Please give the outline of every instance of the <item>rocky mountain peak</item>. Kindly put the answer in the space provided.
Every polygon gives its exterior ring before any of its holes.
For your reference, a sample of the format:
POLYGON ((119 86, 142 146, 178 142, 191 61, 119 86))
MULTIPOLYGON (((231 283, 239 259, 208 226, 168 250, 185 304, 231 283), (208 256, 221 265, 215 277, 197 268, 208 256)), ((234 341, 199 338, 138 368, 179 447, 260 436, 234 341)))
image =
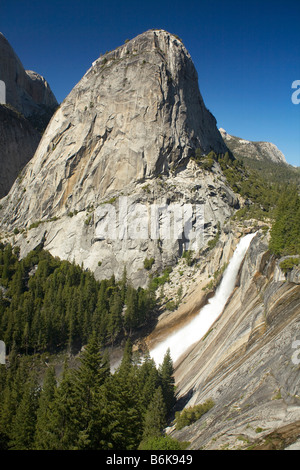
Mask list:
MULTIPOLYGON (((167 204, 174 201, 183 209, 184 204, 198 203, 206 205, 207 237, 215 236, 217 223, 229 217, 237 203, 236 197, 227 186, 220 170, 216 178, 197 169, 190 157, 200 152, 205 155, 212 151, 223 154, 228 150, 216 126, 216 120, 206 108, 199 90, 197 73, 191 58, 180 39, 162 30, 151 30, 140 35, 116 49, 98 58, 63 102, 52 118, 33 158, 6 198, 1 215, 2 227, 9 230, 26 228, 29 232, 26 241, 19 237, 22 254, 43 240, 46 249, 61 257, 73 260, 93 270, 99 278, 121 275, 125 265, 129 276, 134 276, 137 284, 146 282, 149 273, 141 275, 144 259, 154 257, 158 269, 172 263, 182 251, 182 241, 166 239, 162 248, 156 240, 114 240, 102 240, 94 234, 98 223, 97 215, 104 204, 113 204, 118 211, 121 196, 129 197, 128 212, 133 215, 141 203, 150 210, 150 204, 167 204)), ((118 213, 117 223, 122 222, 118 213)))
POLYGON ((216 120, 206 108, 199 91, 197 74, 192 61, 181 41, 164 31, 156 30, 146 32, 96 60, 88 71, 63 102, 50 123, 35 156, 27 170, 25 178, 29 178, 33 193, 39 195, 38 201, 30 195, 23 200, 23 206, 29 208, 30 216, 39 219, 49 213, 84 209, 87 201, 98 202, 108 194, 122 190, 130 184, 168 172, 176 166, 185 164, 198 147, 204 153, 214 150, 217 154, 227 151, 216 125, 216 120))
POLYGON ((274 163, 287 163, 285 157, 275 144, 268 142, 257 141, 257 142, 244 139, 228 134, 226 130, 220 128, 219 130, 222 136, 225 143, 235 156, 243 158, 243 157, 250 158, 255 160, 259 160, 270 161, 274 163))

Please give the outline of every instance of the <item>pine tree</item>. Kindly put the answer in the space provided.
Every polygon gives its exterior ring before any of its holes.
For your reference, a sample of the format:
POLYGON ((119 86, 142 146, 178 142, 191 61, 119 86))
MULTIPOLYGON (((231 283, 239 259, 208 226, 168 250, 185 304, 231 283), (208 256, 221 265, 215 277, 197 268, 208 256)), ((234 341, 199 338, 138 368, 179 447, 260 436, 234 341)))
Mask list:
POLYGON ((107 331, 110 341, 113 345, 115 340, 120 332, 122 327, 122 315, 121 317, 123 307, 122 300, 120 292, 116 290, 113 295, 110 307, 110 311, 108 319, 107 331))
POLYGON ((12 351, 9 357, 10 362, 10 366, 7 372, 5 387, 3 391, 0 412, 0 432, 6 436, 7 442, 9 441, 11 435, 12 423, 19 405, 23 397, 24 389, 28 376, 28 369, 24 360, 16 356, 16 351, 13 345, 12 351))
POLYGON ((23 395, 18 407, 12 423, 12 427, 10 435, 10 443, 9 445, 11 449, 20 450, 29 450, 33 448, 36 420, 36 416, 38 405, 39 389, 36 377, 30 377, 25 386, 23 395))
POLYGON ((137 366, 133 366, 132 361, 132 345, 129 339, 126 344, 122 361, 120 366, 111 378, 105 385, 105 392, 107 407, 107 415, 109 418, 109 429, 110 443, 113 449, 124 450, 132 450, 136 449, 141 439, 142 431, 142 421, 143 417, 141 411, 139 395, 139 390, 137 376, 137 366))
POLYGON ((72 372, 69 368, 67 362, 65 362, 62 379, 55 391, 55 396, 53 402, 52 411, 50 415, 49 420, 44 430, 47 437, 44 447, 50 450, 73 450, 76 446, 79 430, 79 423, 77 413, 77 409, 75 405, 76 401, 74 395, 74 381, 72 372))
POLYGON ((163 430, 166 425, 166 408, 161 387, 158 387, 155 392, 153 397, 149 405, 146 413, 144 418, 143 431, 143 441, 151 437, 159 437, 163 435, 163 430))
POLYGON ((158 386, 159 382, 159 376, 154 360, 151 358, 149 353, 146 353, 143 362, 138 370, 138 380, 140 392, 139 391, 140 401, 143 412, 146 412, 148 406, 153 397, 154 393, 158 386))
POLYGON ((100 351, 100 346, 97 337, 93 334, 88 343, 82 356, 79 369, 75 372, 74 377, 75 407, 77 407, 78 418, 80 422, 80 439, 77 444, 79 448, 85 448, 82 446, 88 446, 94 448, 101 439, 101 436, 96 435, 96 428, 99 429, 98 424, 96 427, 94 423, 99 421, 98 413, 99 409, 98 403, 101 398, 101 387, 110 375, 110 370, 107 356, 104 358, 100 351))
POLYGON ((124 319, 124 325, 130 336, 132 332, 132 329, 136 327, 138 324, 138 303, 137 292, 132 286, 128 286, 127 290, 126 301, 126 309, 124 319))
POLYGON ((51 414, 53 410, 53 406, 57 384, 56 379, 54 367, 49 367, 47 370, 45 375, 43 387, 40 395, 37 414, 37 419, 35 437, 34 445, 35 449, 42 450, 49 450, 49 434, 47 430, 48 424, 51 419, 51 414))
POLYGON ((167 409, 167 413, 170 412, 175 402, 175 387, 174 372, 173 363, 170 352, 170 349, 168 349, 164 357, 163 363, 161 365, 159 369, 159 373, 161 384, 164 399, 167 409))

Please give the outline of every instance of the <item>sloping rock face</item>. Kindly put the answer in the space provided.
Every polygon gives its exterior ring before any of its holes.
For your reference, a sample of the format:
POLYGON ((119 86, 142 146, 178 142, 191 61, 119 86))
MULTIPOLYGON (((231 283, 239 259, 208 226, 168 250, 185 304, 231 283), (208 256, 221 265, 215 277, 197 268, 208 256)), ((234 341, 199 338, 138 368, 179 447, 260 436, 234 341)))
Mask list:
POLYGON ((20 171, 28 162, 34 154, 38 146, 40 139, 40 135, 23 116, 6 106, 0 104, 0 192, 0 198, 5 196, 9 191, 17 177, 20 171))
MULTIPOLYGON (((144 33, 95 61, 92 66, 55 113, 32 160, 23 175, 22 184, 16 183, 4 202, 5 209, 2 213, 2 229, 10 230, 15 227, 29 229, 26 240, 21 238, 17 241, 21 246, 23 253, 43 239, 44 246, 56 255, 76 261, 93 270, 98 278, 121 275, 125 266, 129 275, 139 284, 145 284, 148 275, 143 268, 143 260, 154 256, 156 263, 153 270, 174 263, 183 250, 183 242, 160 236, 122 237, 119 233, 124 232, 123 221, 127 220, 129 228, 137 218, 137 211, 142 207, 149 213, 154 204, 166 206, 173 202, 179 205, 182 211, 185 204, 200 204, 205 210, 205 232, 208 239, 216 234, 218 220, 220 224, 230 217, 239 203, 237 196, 229 189, 217 163, 209 174, 201 170, 190 159, 198 148, 205 155, 212 150, 218 153, 225 153, 227 149, 216 126, 216 121, 206 108, 199 91, 197 74, 190 56, 181 41, 161 29, 144 33), (114 228, 118 238, 99 236, 99 224, 104 217, 101 209, 109 204, 116 213, 114 228), (121 205, 124 197, 128 198, 126 216, 122 215, 121 205), (23 187, 30 188, 24 194, 23 187)), ((195 214, 190 217, 194 222, 195 214)))
POLYGON ((285 157, 275 144, 267 142, 256 142, 250 141, 233 136, 229 134, 223 129, 219 129, 224 141, 227 146, 236 157, 244 158, 242 157, 251 158, 257 160, 263 160, 270 161, 274 163, 282 163, 287 164, 285 157))
POLYGON ((186 401, 186 407, 205 402, 208 399, 212 399, 216 405, 197 422, 173 433, 178 439, 190 441, 192 449, 238 449, 242 448, 281 449, 286 448, 296 442, 300 434, 300 400, 299 393, 300 379, 299 372, 300 362, 299 355, 300 273, 298 267, 286 276, 279 268, 280 261, 275 261, 267 249, 267 240, 260 230, 252 242, 241 269, 237 285, 222 314, 205 337, 196 345, 192 346, 188 354, 177 363, 175 373, 179 397, 186 401))
POLYGON ((47 107, 52 109, 57 107, 57 101, 51 90, 49 85, 45 79, 35 72, 29 71, 25 71, 23 66, 20 60, 7 40, 1 32, 0 34, 0 79, 6 84, 6 103, 11 105, 19 112, 25 116, 26 118, 36 114, 44 114, 47 107))

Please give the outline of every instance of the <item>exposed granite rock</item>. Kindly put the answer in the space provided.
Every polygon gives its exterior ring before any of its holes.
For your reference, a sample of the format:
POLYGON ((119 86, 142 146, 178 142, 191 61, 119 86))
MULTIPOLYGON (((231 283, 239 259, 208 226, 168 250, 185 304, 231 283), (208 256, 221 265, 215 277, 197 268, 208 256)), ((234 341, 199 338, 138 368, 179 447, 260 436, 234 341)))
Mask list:
POLYGON ((228 134, 223 128, 219 129, 224 141, 227 146, 236 157, 244 157, 251 158, 257 160, 262 160, 271 161, 275 163, 283 163, 287 164, 285 157, 281 151, 273 143, 265 142, 258 142, 250 141, 237 137, 228 134))
MULTIPOLYGON (((279 270, 279 262, 274 259, 267 250, 267 239, 260 233, 253 240, 240 272, 237 285, 222 314, 205 337, 198 344, 191 346, 190 351, 177 363, 175 375, 179 397, 187 399, 186 407, 212 399, 216 405, 197 422, 179 431, 172 432, 176 438, 191 442, 192 449, 235 449, 252 447, 256 448, 285 448, 297 441, 300 431, 299 363, 295 341, 299 340, 300 285, 287 279, 282 272, 282 280, 273 274, 279 270)), ((294 273, 293 280, 298 277, 294 273)))
MULTIPOLYGON (((218 222, 223 226, 234 212, 234 207, 238 202, 236 195, 226 187, 226 181, 217 163, 212 172, 203 171, 191 160, 185 169, 177 174, 130 185, 120 194, 96 208, 92 207, 56 218, 50 218, 40 222, 31 218, 32 225, 13 239, 20 246, 22 257, 44 240, 44 248, 50 251, 53 255, 79 263, 92 270, 98 279, 108 278, 113 274, 120 279, 126 266, 128 276, 136 286, 148 284, 149 272, 144 269, 144 259, 153 257, 155 261, 150 273, 160 272, 166 266, 175 265, 185 249, 183 232, 181 238, 165 237, 153 237, 151 231, 151 208, 155 206, 170 207, 174 204, 182 211, 186 204, 194 208, 200 207, 204 217, 205 230, 200 232, 197 246, 198 250, 217 234, 218 222), (125 221, 128 230, 132 229, 141 206, 146 209, 149 218, 146 222, 148 229, 148 237, 139 236, 120 239, 125 221), (102 239, 99 233, 99 225, 102 219, 100 210, 111 206, 116 212, 115 227, 116 238, 112 236, 112 232, 102 239), (120 217, 120 205, 123 199, 128 197, 126 221, 120 217), (214 197, 209 196, 213 183, 216 193, 214 197)), ((16 204, 8 197, 3 200, 2 213, 11 214, 21 206, 21 200, 16 204)), ((165 211, 159 216, 159 227, 161 231, 167 215, 165 211)), ((12 227, 23 228, 18 220, 14 221, 11 217, 12 227)), ((21 183, 16 181, 15 188, 19 184, 20 188, 24 186, 24 178, 21 183)), ((38 194, 32 194, 32 198, 38 203, 38 194)))
POLYGON ((197 74, 190 56, 181 41, 165 31, 157 30, 144 33, 95 61, 92 66, 55 113, 32 160, 22 175, 27 190, 24 194, 20 185, 17 181, 3 204, 1 230, 27 229, 34 223, 40 226, 27 232, 27 240, 19 239, 23 253, 44 239, 44 246, 56 255, 82 263, 100 278, 122 274, 125 265, 134 283, 145 284, 149 275, 143 268, 144 258, 154 256, 156 269, 174 263, 183 250, 183 241, 150 239, 128 240, 100 239, 96 232, 101 219, 99 213, 104 203, 111 203, 117 211, 116 231, 120 229, 118 206, 122 197, 129 196, 129 213, 134 215, 140 204, 148 207, 153 204, 166 205, 176 203, 182 208, 185 203, 204 206, 206 238, 210 240, 216 233, 218 221, 223 224, 239 205, 238 197, 228 188, 219 166, 215 164, 212 172, 201 171, 190 159, 199 147, 204 155, 212 150, 218 153, 225 153, 227 149, 216 126, 216 120, 206 108, 199 91, 197 74))
POLYGON ((40 140, 40 135, 23 116, 7 106, 0 105, 0 192, 0 198, 7 194, 17 177, 21 169, 25 166, 35 153, 40 140))

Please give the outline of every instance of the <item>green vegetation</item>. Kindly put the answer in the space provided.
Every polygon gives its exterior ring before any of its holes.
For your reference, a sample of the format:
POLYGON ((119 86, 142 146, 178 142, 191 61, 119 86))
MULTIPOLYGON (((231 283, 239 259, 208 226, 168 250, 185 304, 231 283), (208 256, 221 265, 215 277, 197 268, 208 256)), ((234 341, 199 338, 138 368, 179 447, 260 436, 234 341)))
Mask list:
POLYGON ((81 355, 79 366, 71 368, 66 358, 62 374, 57 378, 53 364, 45 365, 45 357, 17 355, 15 350, 10 351, 8 367, 0 365, 0 450, 137 450, 143 439, 148 447, 158 445, 156 439, 168 447, 176 445, 181 448, 178 442, 165 437, 162 429, 165 424, 168 410, 166 399, 174 400, 174 389, 171 378, 165 372, 173 373, 173 368, 169 369, 169 360, 166 356, 161 367, 157 369, 153 360, 146 356, 142 364, 133 354, 131 342, 127 341, 122 361, 115 373, 111 374, 108 356, 102 349, 97 337, 93 334, 81 355))
POLYGON ((117 199, 116 195, 115 197, 113 197, 109 199, 102 203, 103 204, 113 204, 117 199))
POLYGON ((85 225, 89 226, 92 220, 92 215, 90 215, 86 218, 88 219, 85 219, 85 225))
POLYGON ((264 429, 260 427, 257 427, 255 430, 256 433, 260 433, 264 431, 264 429))
MULTIPOLYGON (((217 162, 220 166, 227 182, 234 192, 239 193, 242 197, 246 199, 247 203, 243 208, 239 210, 235 216, 236 219, 245 219, 254 218, 262 220, 271 216, 281 192, 282 186, 282 181, 275 182, 270 178, 266 178, 254 167, 246 166, 244 160, 235 158, 232 154, 227 152, 223 154, 218 155, 211 151, 206 157, 200 155, 200 153, 197 148, 194 159, 198 165, 208 170, 212 169, 212 162, 217 162)), ((298 175, 293 173, 294 179, 298 175)), ((286 175, 292 175, 289 171, 286 175)))
POLYGON ((177 306, 176 301, 175 303, 172 299, 172 301, 168 301, 165 306, 166 310, 173 311, 177 308, 177 306))
POLYGON ((300 253, 300 197, 296 187, 291 186, 282 191, 275 210, 274 217, 274 221, 271 232, 270 250, 277 256, 295 255, 300 253))
POLYGON ((44 222, 40 221, 37 221, 33 223, 29 226, 29 230, 39 227, 39 225, 40 225, 44 222))
POLYGON ((201 404, 185 409, 181 412, 177 412, 175 413, 176 421, 176 429, 179 430, 186 426, 188 426, 198 420, 214 406, 214 402, 211 400, 207 400, 205 403, 201 404))
POLYGON ((170 278, 170 274, 172 271, 172 267, 166 267, 163 271, 162 276, 150 277, 150 284, 149 288, 151 291, 155 291, 158 287, 164 285, 167 281, 168 283, 170 278))
POLYGON ((286 273, 292 270, 294 267, 299 265, 300 263, 300 258, 295 258, 291 257, 293 258, 288 258, 284 260, 280 263, 280 267, 283 272, 286 273))
POLYGON ((282 184, 286 185, 288 184, 295 185, 299 185, 300 171, 300 167, 296 168, 286 164, 282 163, 275 163, 270 161, 264 160, 256 160, 252 158, 247 158, 237 155, 233 152, 237 158, 242 160, 245 166, 250 172, 253 171, 257 173, 255 174, 263 175, 264 180, 269 183, 282 184))
POLYGON ((275 394, 272 398, 272 400, 278 400, 282 399, 282 397, 280 389, 278 390, 277 390, 275 394))
POLYGON ((182 255, 182 259, 183 257, 186 261, 187 266, 191 266, 193 262, 192 256, 193 254, 192 250, 185 250, 182 255))
POLYGON ((141 443, 139 447, 139 450, 184 450, 188 447, 190 443, 188 442, 181 442, 168 436, 164 436, 160 437, 153 437, 149 438, 141 443))
POLYGON ((153 257, 149 259, 147 258, 145 258, 144 263, 144 268, 147 270, 151 270, 152 267, 155 261, 155 260, 153 257))
POLYGON ((201 153, 201 149, 197 148, 195 152, 195 156, 191 158, 195 161, 195 162, 205 170, 210 171, 211 171, 214 164, 216 160, 216 155, 214 152, 210 152, 207 156, 202 155, 201 153))
POLYGON ((28 354, 47 351, 56 351, 65 349, 77 350, 87 342, 92 332, 96 333, 104 344, 113 344, 152 321, 155 309, 155 300, 152 292, 141 288, 135 289, 127 282, 125 272, 122 281, 116 282, 114 277, 108 280, 96 281, 93 274, 72 263, 54 258, 47 252, 39 248, 29 253, 25 259, 18 260, 18 250, 0 243, 0 337, 10 349, 14 346, 17 352, 28 354))
MULTIPOLYGON (((211 151, 206 157, 202 155, 200 149, 196 149, 194 159, 197 164, 207 170, 212 169, 212 161, 219 164, 226 179, 233 191, 240 194, 246 201, 245 205, 237 211, 234 217, 235 220, 245 220, 249 219, 266 220, 272 224, 270 247, 271 252, 277 257, 300 254, 300 169, 286 165, 248 159, 237 159, 230 153, 217 155, 211 151)), ((209 242, 209 247, 213 248, 217 242, 220 229, 215 239, 209 242)))

